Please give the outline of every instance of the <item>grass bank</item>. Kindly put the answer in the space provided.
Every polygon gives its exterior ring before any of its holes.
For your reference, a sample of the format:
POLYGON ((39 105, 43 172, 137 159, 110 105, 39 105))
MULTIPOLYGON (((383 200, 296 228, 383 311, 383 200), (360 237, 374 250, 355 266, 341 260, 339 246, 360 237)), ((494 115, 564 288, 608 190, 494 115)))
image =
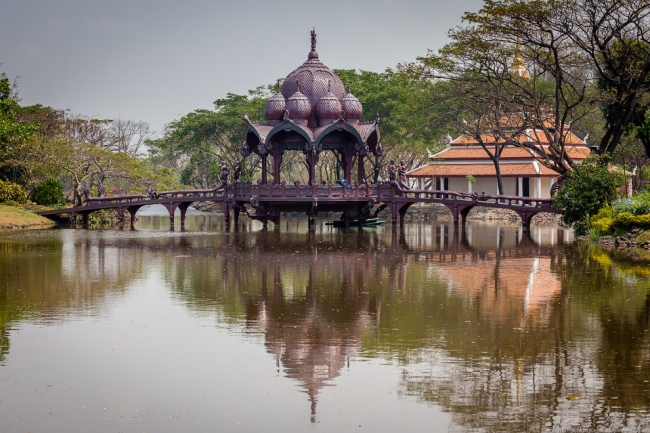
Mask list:
POLYGON ((53 226, 54 222, 33 212, 18 207, 0 204, 0 229, 22 228, 35 227, 46 227, 53 226))

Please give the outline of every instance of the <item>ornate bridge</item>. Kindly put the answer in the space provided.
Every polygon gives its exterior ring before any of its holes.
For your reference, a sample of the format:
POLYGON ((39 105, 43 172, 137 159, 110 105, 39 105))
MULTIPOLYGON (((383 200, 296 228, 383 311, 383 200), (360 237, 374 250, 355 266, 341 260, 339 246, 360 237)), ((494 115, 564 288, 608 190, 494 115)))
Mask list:
POLYGON ((483 195, 450 191, 402 189, 398 183, 392 182, 377 184, 359 184, 348 186, 316 184, 302 185, 298 182, 291 184, 250 184, 237 182, 209 190, 187 190, 163 192, 152 197, 144 195, 115 196, 98 198, 89 198, 84 206, 39 212, 41 216, 69 214, 75 227, 77 215, 82 216, 84 226, 88 226, 89 213, 104 209, 114 209, 123 228, 125 211, 130 214, 132 223, 138 210, 145 205, 161 204, 169 211, 171 230, 174 230, 174 213, 178 207, 182 226, 184 223, 187 209, 192 203, 209 201, 218 204, 224 213, 226 226, 230 225, 232 212, 236 224, 241 213, 245 213, 249 218, 261 221, 265 225, 271 220, 278 228, 281 212, 304 212, 310 217, 310 226, 314 226, 314 218, 321 212, 341 212, 346 228, 354 220, 363 220, 374 217, 382 210, 388 208, 391 212, 393 225, 404 223, 404 217, 409 207, 416 203, 442 204, 448 207, 453 216, 455 226, 463 225, 470 210, 477 206, 514 210, 520 217, 524 228, 528 228, 532 217, 540 212, 557 213, 562 212, 551 207, 551 200, 524 197, 483 195))

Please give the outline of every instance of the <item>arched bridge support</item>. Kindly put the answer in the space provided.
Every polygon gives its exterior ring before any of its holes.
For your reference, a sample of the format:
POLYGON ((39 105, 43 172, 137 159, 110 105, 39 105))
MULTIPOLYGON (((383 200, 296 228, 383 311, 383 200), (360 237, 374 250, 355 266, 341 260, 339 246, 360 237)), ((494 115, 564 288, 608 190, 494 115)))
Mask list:
POLYGON ((184 202, 177 205, 180 210, 181 225, 181 229, 184 229, 187 210, 191 204, 191 202, 184 202))
POLYGON ((465 226, 467 216, 469 212, 474 206, 473 204, 464 205, 457 203, 444 203, 448 207, 452 214, 455 228, 459 227, 459 218, 462 226, 465 226))
POLYGON ((407 203, 401 206, 398 211, 399 215, 399 224, 402 229, 404 226, 404 217, 409 207, 415 203, 410 202, 412 203, 407 203))
POLYGON ((174 231, 174 217, 175 211, 179 204, 178 202, 169 202, 164 204, 164 205, 168 211, 170 220, 170 231, 174 231))
MULTIPOLYGON (((137 205, 135 206, 131 206, 126 209, 128 212, 130 216, 130 228, 131 230, 135 230, 134 224, 137 211, 143 206, 141 205, 137 205)), ((122 218, 122 225, 123 223, 123 216, 122 218)))
POLYGON ((515 210, 515 211, 520 217, 522 222, 522 226, 524 230, 528 230, 530 227, 530 223, 533 217, 539 212, 535 211, 519 210, 515 210))

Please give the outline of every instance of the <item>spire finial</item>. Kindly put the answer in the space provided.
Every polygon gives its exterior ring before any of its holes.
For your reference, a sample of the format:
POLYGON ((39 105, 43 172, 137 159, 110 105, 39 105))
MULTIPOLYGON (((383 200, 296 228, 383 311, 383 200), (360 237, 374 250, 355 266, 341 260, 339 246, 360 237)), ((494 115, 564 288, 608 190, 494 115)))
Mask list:
POLYGON ((350 83, 348 81, 347 86, 347 92, 348 94, 351 93, 350 87, 350 83))
POLYGON ((513 62, 510 68, 512 70, 524 70, 525 66, 523 62, 523 57, 521 51, 520 38, 518 35, 515 49, 515 53, 514 57, 513 62))
POLYGON ((276 82, 276 93, 279 93, 280 89, 279 91, 280 87, 280 80, 279 78, 276 82))
POLYGON ((318 54, 316 51, 316 44, 317 38, 315 28, 315 26, 311 32, 311 50, 308 56, 308 59, 312 60, 313 59, 318 59, 318 54))

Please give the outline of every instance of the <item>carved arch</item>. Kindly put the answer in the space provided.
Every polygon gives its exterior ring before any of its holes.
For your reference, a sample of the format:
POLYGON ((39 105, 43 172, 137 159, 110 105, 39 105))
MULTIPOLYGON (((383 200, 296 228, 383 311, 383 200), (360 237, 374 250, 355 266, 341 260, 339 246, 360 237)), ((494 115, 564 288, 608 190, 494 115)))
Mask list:
POLYGON ((301 136, 306 140, 306 144, 305 151, 311 151, 313 144, 313 140, 309 133, 305 129, 305 128, 297 124, 290 120, 284 120, 273 128, 267 135, 266 142, 271 143, 273 137, 277 134, 283 131, 291 131, 295 132, 301 136))
POLYGON ((336 131, 341 130, 345 131, 351 134, 357 141, 357 145, 355 146, 355 150, 359 150, 362 148, 364 141, 358 131, 352 126, 345 121, 339 120, 326 128, 320 133, 314 144, 319 152, 322 150, 322 141, 325 137, 331 133, 336 131))

